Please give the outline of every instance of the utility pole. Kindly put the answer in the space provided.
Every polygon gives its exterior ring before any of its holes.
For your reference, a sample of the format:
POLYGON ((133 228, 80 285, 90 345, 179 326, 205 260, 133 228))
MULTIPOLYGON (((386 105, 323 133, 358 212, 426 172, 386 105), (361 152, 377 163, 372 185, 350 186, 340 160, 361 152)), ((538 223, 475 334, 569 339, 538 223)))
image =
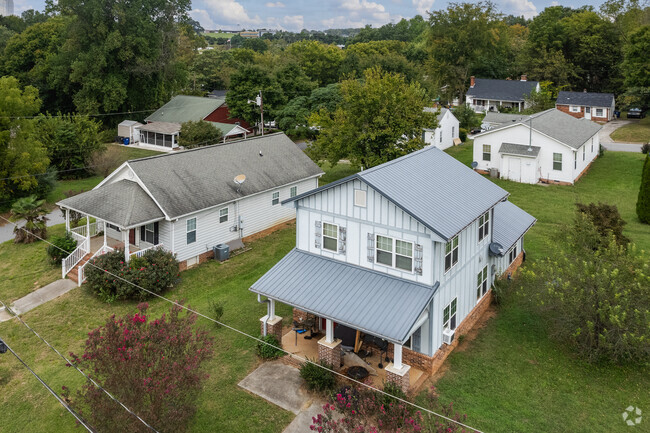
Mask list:
POLYGON ((262 137, 264 134, 264 130, 263 111, 263 100, 262 91, 260 90, 255 100, 248 100, 247 102, 250 104, 255 104, 259 106, 260 107, 261 121, 261 133, 262 137))

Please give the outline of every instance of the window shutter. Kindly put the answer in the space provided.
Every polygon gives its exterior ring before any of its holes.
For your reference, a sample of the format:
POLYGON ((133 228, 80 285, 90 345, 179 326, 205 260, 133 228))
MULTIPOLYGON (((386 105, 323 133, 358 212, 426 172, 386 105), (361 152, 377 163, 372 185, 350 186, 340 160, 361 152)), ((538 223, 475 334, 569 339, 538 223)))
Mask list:
POLYGON ((373 263, 374 263, 375 251, 375 237, 373 233, 368 233, 367 236, 367 256, 368 262, 373 263))
POLYGON ((339 253, 343 253, 343 255, 346 251, 346 235, 347 231, 345 227, 339 227, 339 232, 338 249, 339 253))
POLYGON ((414 249, 415 263, 414 270, 417 275, 422 275, 423 257, 423 246, 419 244, 415 244, 414 249))
POLYGON ((142 241, 146 241, 146 236, 145 227, 144 225, 140 227, 140 240, 142 241))
POLYGON ((159 242, 159 222, 155 222, 154 225, 154 245, 157 245, 159 242))
POLYGON ((315 248, 321 249, 321 243, 322 231, 321 227, 322 227, 321 221, 315 221, 315 248))

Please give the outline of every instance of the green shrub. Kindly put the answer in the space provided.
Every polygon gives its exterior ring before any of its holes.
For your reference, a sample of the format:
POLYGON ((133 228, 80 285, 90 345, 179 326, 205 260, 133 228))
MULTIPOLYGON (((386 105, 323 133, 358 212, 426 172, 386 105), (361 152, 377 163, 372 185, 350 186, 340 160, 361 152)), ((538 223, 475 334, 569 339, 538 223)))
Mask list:
POLYGON ((300 375, 306 382, 308 389, 323 392, 331 390, 335 387, 335 376, 332 370, 332 366, 323 361, 316 365, 313 361, 303 363, 300 368, 300 375))
POLYGON ((278 339, 273 335, 269 334, 258 338, 266 343, 258 342, 257 345, 257 353, 260 358, 265 359, 275 359, 283 355, 284 353, 281 349, 280 351, 281 345, 278 339))
POLYGON ((398 399, 407 400, 407 396, 401 387, 393 382, 384 382, 383 387, 383 391, 390 395, 381 394, 384 406, 384 407, 388 407, 392 404, 397 404, 398 399))
POLYGON ((464 128, 459 128, 459 136, 460 140, 464 143, 466 141, 468 133, 468 130, 464 128))
MULTIPOLYGON (((213 319, 219 322, 220 322, 224 312, 225 301, 216 301, 216 302, 211 300, 209 303, 209 308, 212 313, 213 319)), ((220 328, 222 324, 216 323, 214 323, 216 328, 220 328)))
POLYGON ((644 163, 640 187, 636 208, 637 215, 640 221, 647 224, 650 224, 650 155, 647 155, 644 163))
POLYGON ((96 266, 86 266, 87 287, 105 302, 124 299, 136 299, 141 300, 147 298, 150 294, 134 286, 134 284, 155 293, 160 293, 169 288, 177 281, 179 274, 179 265, 173 253, 160 249, 153 249, 146 252, 139 258, 133 258, 128 264, 124 260, 124 250, 118 250, 96 257, 92 263, 96 266))
POLYGON ((50 241, 51 245, 47 246, 47 253, 50 259, 53 264, 60 264, 61 260, 66 257, 76 249, 77 245, 77 241, 72 237, 70 233, 66 233, 66 236, 61 236, 53 237, 50 241))
POLYGON ((644 154, 646 154, 650 153, 650 143, 644 143, 641 148, 641 152, 644 154))

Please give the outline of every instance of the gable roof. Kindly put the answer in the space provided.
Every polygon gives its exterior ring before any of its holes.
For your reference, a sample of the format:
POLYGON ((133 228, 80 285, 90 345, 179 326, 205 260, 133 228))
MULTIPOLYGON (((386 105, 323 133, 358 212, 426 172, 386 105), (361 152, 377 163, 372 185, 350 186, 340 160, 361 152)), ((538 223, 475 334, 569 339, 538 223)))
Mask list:
POLYGON ((535 81, 503 80, 489 79, 484 79, 476 78, 474 87, 469 88, 466 95, 481 99, 490 99, 508 101, 524 101, 524 97, 532 92, 539 83, 535 81))
POLYGON ((442 107, 441 106, 440 111, 438 114, 438 109, 438 108, 432 107, 426 107, 425 106, 424 111, 430 113, 437 113, 437 121, 439 122, 443 119, 445 115, 449 110, 449 109, 442 107))
POLYGON ((183 123, 187 121, 198 121, 203 119, 218 108, 225 103, 225 98, 212 98, 183 95, 177 95, 145 119, 145 121, 150 122, 158 121, 163 122, 183 123))
POLYGON ((536 158, 538 156, 541 149, 539 146, 531 146, 519 144, 509 143, 503 142, 497 153, 515 155, 532 158, 536 158))
POLYGON ((603 126, 583 118, 578 119, 568 114, 553 108, 523 118, 518 121, 501 124, 487 131, 477 134, 477 136, 486 135, 514 125, 522 125, 529 126, 529 122, 532 118, 532 128, 537 131, 554 139, 574 149, 578 149, 589 139, 597 133, 603 126))
POLYGON ((516 241, 528 231, 536 222, 535 218, 509 201, 498 203, 494 209, 493 220, 493 242, 500 244, 503 248, 502 256, 514 245, 516 241))
POLYGON ((499 124, 510 122, 516 122, 529 117, 529 115, 522 114, 500 113, 501 112, 488 111, 482 121, 482 123, 499 124))
POLYGON ((155 121, 138 127, 139 131, 147 131, 156 132, 164 134, 175 134, 180 132, 181 126, 179 123, 167 122, 161 122, 155 121))
POLYGON ((568 105, 588 106, 605 107, 610 107, 614 102, 614 95, 610 93, 580 92, 560 91, 555 104, 568 105))
POLYGON ((121 180, 65 199, 56 204, 65 208, 69 208, 115 224, 123 228, 135 227, 164 217, 163 213, 154 201, 141 187, 137 182, 126 180, 121 180))
POLYGON ((323 174, 321 169, 283 133, 262 136, 178 152, 134 160, 127 163, 169 218, 175 218, 250 195, 323 174), (246 175, 246 180, 238 191, 233 179, 240 174, 246 175))
POLYGON ((284 201, 283 203, 294 201, 357 178, 367 184, 435 233, 448 240, 497 203, 508 198, 508 192, 472 170, 454 158, 434 147, 429 147, 369 169, 284 201))

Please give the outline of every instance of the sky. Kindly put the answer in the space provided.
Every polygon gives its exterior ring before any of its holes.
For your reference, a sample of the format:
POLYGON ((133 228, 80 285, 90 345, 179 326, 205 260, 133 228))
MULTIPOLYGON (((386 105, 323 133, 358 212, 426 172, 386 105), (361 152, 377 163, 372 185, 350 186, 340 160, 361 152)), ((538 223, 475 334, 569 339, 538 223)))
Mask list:
MULTIPOLYGON (((206 29, 227 29, 231 30, 264 28, 297 31, 308 29, 322 30, 330 28, 358 28, 369 24, 376 27, 420 14, 426 17, 426 11, 445 9, 450 2, 443 0, 287 0, 278 1, 256 0, 193 0, 190 15, 206 29)), ((558 5, 559 1, 549 0, 494 0, 503 13, 532 18, 547 6, 558 5)), ((44 0, 15 0, 15 9, 16 15, 27 9, 43 10, 44 0)), ((594 4, 588 0, 570 0, 560 2, 564 6, 579 7, 586 4, 594 4)))

